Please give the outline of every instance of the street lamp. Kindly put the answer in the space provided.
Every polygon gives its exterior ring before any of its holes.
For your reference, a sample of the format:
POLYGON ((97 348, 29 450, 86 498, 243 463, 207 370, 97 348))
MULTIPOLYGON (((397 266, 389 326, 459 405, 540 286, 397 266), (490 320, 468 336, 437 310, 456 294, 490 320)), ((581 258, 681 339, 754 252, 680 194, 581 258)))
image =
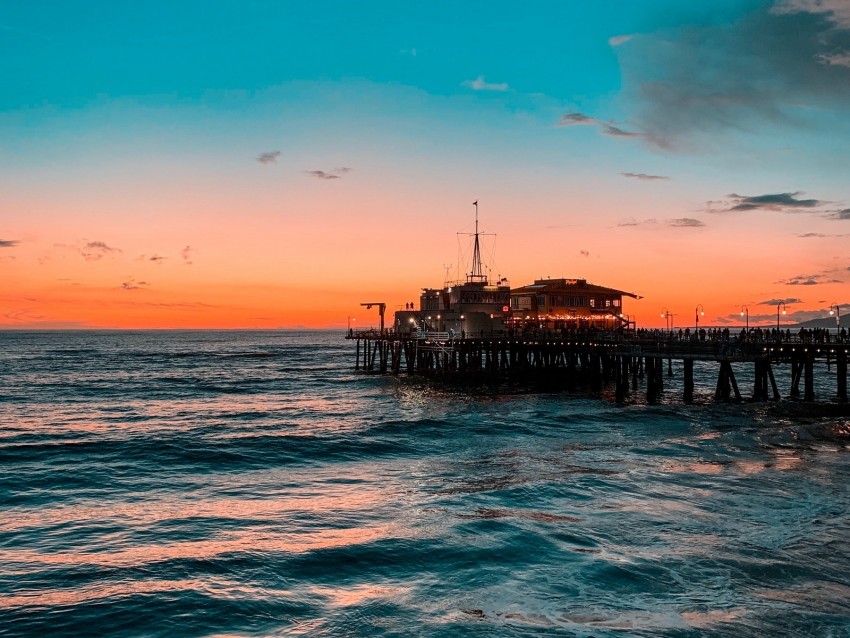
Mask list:
POLYGON ((356 318, 349 316, 348 317, 348 327, 349 333, 351 330, 351 324, 356 321, 356 318))
POLYGON ((461 336, 464 337, 465 337, 464 324, 465 315, 461 314, 463 315, 460 315, 461 325, 461 336))
POLYGON ((829 313, 832 316, 834 313, 836 317, 836 326, 837 332, 840 328, 840 306, 836 303, 831 303, 829 313))
POLYGON ((779 302, 777 305, 777 332, 780 328, 780 308, 782 308, 782 315, 787 315, 787 308, 785 302, 779 302))
POLYGON ((745 316, 746 320, 746 331, 748 334, 748 308, 746 305, 742 305, 741 308, 741 316, 745 316))
POLYGON ((695 312, 695 329, 698 334, 699 328, 699 317, 704 315, 704 309, 701 303, 696 305, 695 312))
POLYGON ((665 330, 666 328, 669 332, 669 312, 668 310, 665 306, 662 310, 661 315, 662 318, 665 318, 665 330))

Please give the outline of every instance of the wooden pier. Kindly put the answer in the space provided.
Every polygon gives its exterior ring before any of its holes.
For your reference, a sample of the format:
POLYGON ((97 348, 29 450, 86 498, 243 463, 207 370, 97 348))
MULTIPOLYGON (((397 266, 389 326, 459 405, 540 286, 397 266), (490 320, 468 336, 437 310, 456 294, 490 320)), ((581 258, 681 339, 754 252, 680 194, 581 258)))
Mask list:
POLYGON ((356 341, 356 369, 368 373, 418 376, 455 385, 471 387, 523 387, 551 391, 585 389, 595 393, 612 387, 617 401, 624 401, 642 388, 647 402, 657 403, 664 388, 665 375, 672 376, 672 361, 682 361, 683 401, 692 403, 694 396, 694 361, 715 362, 718 368, 714 399, 722 401, 778 401, 783 397, 774 375, 774 365, 790 365, 790 387, 785 389, 784 397, 808 402, 817 400, 847 402, 847 362, 850 341, 810 342, 799 338, 759 341, 676 339, 675 335, 629 336, 614 333, 560 336, 485 336, 470 338, 450 338, 444 333, 399 335, 381 331, 350 331, 346 338, 356 341), (830 370, 833 364, 836 368, 836 393, 829 397, 816 397, 814 380, 816 371, 830 370), (736 379, 732 363, 752 364, 754 373, 752 393, 744 397, 736 379))

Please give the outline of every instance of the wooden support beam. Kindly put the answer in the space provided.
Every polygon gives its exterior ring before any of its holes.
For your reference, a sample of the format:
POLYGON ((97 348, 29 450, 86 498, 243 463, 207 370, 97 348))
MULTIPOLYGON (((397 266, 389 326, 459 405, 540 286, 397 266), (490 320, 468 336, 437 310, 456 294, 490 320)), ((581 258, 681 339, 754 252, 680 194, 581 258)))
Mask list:
POLYGON ((683 399, 686 403, 690 403, 693 401, 694 387, 694 379, 693 377, 694 363, 693 359, 683 359, 684 387, 683 399))
POLYGON ((842 402, 846 402, 848 400, 847 395, 847 354, 843 352, 839 352, 836 361, 837 371, 836 369, 837 385, 837 399, 842 402))
POLYGON ((812 348, 810 348, 805 359, 805 374, 804 401, 810 402, 815 400, 814 387, 814 352, 812 348))

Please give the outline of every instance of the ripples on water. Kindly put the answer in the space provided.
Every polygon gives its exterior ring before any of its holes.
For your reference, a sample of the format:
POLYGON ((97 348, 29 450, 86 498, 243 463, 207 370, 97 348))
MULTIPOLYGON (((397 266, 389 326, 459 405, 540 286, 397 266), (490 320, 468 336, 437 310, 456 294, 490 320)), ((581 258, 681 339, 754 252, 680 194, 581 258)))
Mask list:
MULTIPOLYGON (((533 395, 481 398, 442 392, 417 383, 353 374, 353 348, 337 333, 249 332, 0 333, 0 635, 219 636, 477 636, 683 636, 850 635, 850 529, 846 419, 796 421, 774 417, 763 406, 680 405, 672 389, 666 405, 618 407, 604 400, 574 395, 533 395)), ((707 366, 698 381, 698 396, 709 397, 715 380, 707 366)), ((834 391, 834 378, 822 377, 821 395, 834 391)))

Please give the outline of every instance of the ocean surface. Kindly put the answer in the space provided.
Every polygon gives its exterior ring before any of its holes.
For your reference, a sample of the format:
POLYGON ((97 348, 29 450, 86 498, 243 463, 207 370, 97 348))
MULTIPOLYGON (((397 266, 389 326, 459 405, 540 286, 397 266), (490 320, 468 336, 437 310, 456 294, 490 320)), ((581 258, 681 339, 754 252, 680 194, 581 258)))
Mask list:
MULTIPOLYGON (((677 367, 661 405, 617 405, 606 398, 568 393, 478 396, 436 389, 415 381, 354 373, 354 345, 337 332, 154 332, 0 332, 0 636, 10 636, 677 636, 850 636, 850 459, 847 418, 785 416, 766 405, 718 405, 710 401, 717 371, 697 364, 697 405, 681 405, 677 367)), ((833 376, 817 373, 819 396, 834 396, 833 376)), ((738 380, 745 393, 753 388, 742 368, 738 380)), ((787 370, 778 369, 778 382, 787 394, 787 370)))

